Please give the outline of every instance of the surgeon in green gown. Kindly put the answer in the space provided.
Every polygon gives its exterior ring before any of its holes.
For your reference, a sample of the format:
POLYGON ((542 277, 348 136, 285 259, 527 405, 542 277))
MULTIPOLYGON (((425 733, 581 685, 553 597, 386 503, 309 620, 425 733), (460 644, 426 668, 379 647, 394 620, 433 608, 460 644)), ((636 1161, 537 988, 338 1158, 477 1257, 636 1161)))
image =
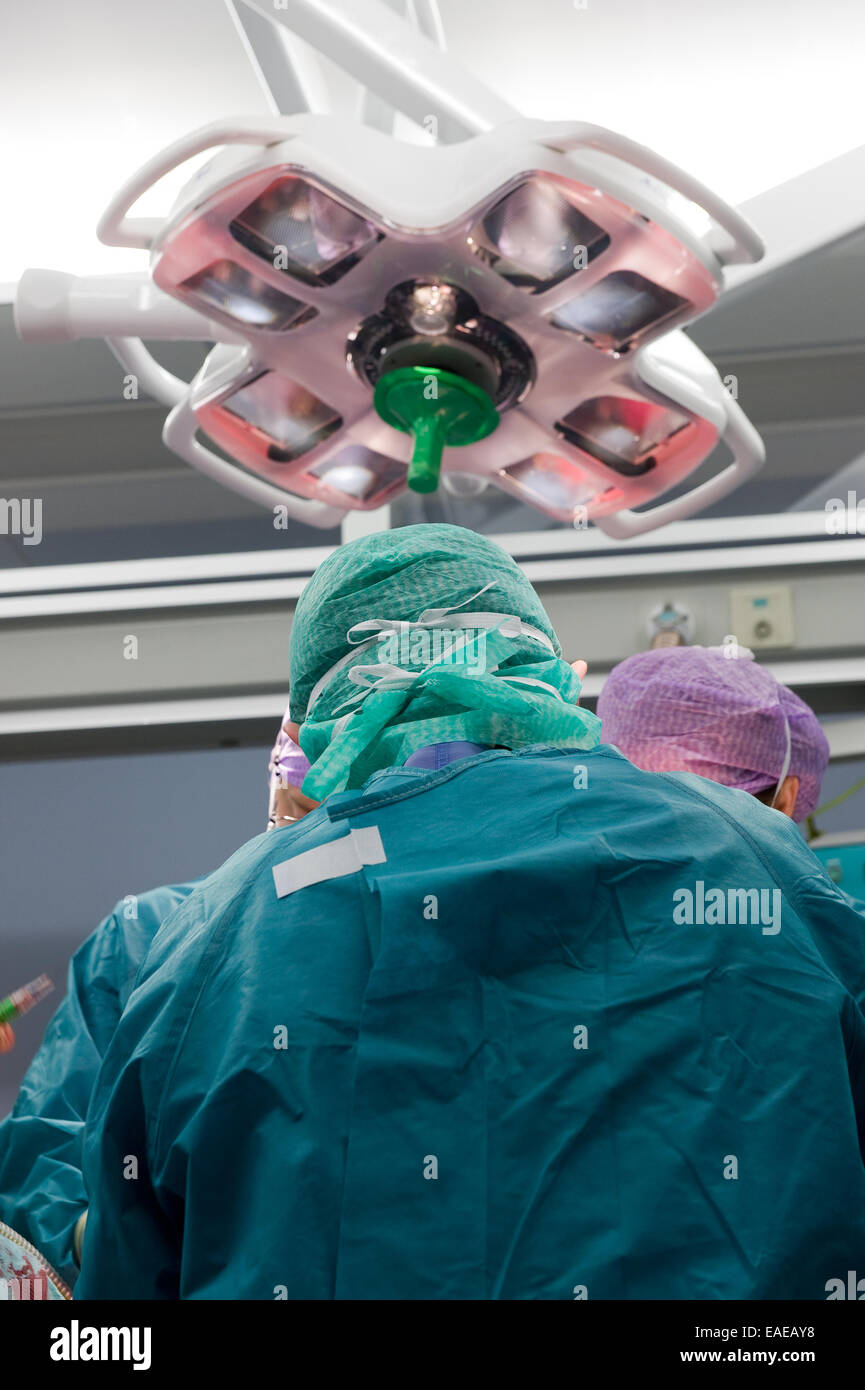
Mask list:
MULTIPOLYGON (((69 965, 67 991, 22 1082, 12 1113, 0 1125, 0 1218, 38 1247, 71 1287, 76 1281, 88 1207, 81 1162, 88 1103, 101 1064, 144 959, 161 924, 194 889, 196 882, 164 886, 122 899, 75 953, 69 965)), ((302 796, 292 782, 280 775, 280 765, 291 779, 300 754, 281 731, 270 761, 269 826, 277 828, 297 819, 315 804, 302 796)))
POLYGON ((0 1218, 36 1245, 71 1286, 75 1281, 87 1203, 81 1168, 84 1124, 93 1084, 140 965, 161 923, 192 890, 193 882, 157 888, 119 902, 75 953, 69 965, 66 993, 23 1080, 13 1110, 0 1126, 0 1218))
POLYGON ((860 918, 844 904, 789 820, 741 793, 688 774, 644 772, 599 739, 599 720, 578 705, 580 687, 537 596, 511 558, 489 540, 458 528, 434 525, 382 532, 345 545, 324 560, 299 600, 290 638, 291 712, 310 766, 302 792, 322 804, 295 826, 250 841, 185 899, 160 932, 113 1037, 93 1097, 84 1158, 90 1210, 77 1295, 84 1298, 310 1300, 822 1299, 848 1269, 865 1268, 865 965, 860 918))

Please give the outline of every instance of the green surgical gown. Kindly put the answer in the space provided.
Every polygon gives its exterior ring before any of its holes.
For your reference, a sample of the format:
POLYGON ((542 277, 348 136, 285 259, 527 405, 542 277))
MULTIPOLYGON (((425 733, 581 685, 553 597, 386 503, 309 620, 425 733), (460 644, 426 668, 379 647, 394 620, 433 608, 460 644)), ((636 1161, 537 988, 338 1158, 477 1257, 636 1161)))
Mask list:
POLYGON ((644 773, 605 745, 590 751, 488 751, 436 771, 400 769, 376 773, 361 790, 335 794, 299 825, 253 839, 191 894, 161 931, 106 1054, 88 1124, 85 1169, 91 1205, 78 1297, 273 1299, 825 1299, 827 1282, 865 1268, 865 961, 861 918, 848 907, 790 822, 749 796, 688 774, 644 773))
POLYGON ((88 1103, 100 1066, 145 955, 161 923, 192 890, 192 884, 164 886, 121 901, 75 953, 69 965, 67 991, 24 1078, 14 1108, 0 1126, 0 1219, 34 1243, 71 1285, 78 1273, 72 1250, 73 1228, 87 1206, 82 1169, 83 1136, 88 1103))

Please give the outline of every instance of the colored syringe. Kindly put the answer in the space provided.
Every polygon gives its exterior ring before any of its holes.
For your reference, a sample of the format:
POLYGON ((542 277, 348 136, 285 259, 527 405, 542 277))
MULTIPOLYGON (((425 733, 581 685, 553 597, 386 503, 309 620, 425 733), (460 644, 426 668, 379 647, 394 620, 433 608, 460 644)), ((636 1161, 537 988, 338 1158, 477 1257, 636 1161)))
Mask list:
POLYGON ((31 982, 15 991, 0 1001, 0 1025, 7 1023, 25 1014, 55 989, 52 980, 46 975, 41 975, 31 982))

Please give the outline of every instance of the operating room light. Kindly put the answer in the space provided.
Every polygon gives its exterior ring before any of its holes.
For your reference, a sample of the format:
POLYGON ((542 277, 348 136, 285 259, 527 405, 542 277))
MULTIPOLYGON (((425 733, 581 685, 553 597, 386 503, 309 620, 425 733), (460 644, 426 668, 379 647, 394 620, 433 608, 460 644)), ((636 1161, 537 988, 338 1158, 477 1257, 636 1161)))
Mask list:
POLYGON ((404 484, 407 470, 405 465, 387 456, 359 446, 349 446, 337 454, 312 466, 309 471, 329 487, 351 499, 365 504, 380 505, 384 493, 404 484))
POLYGON ((219 483, 316 526, 333 526, 349 510, 377 507, 406 490, 430 493, 452 474, 463 497, 492 483, 555 519, 573 520, 581 507, 611 535, 637 534, 706 506, 705 486, 680 487, 722 438, 733 461, 711 480, 711 501, 743 482, 763 461, 762 443, 707 358, 678 330, 717 302, 727 266, 760 257, 760 238, 738 213, 660 158, 596 126, 512 120, 461 142, 430 147, 403 144, 355 122, 311 115, 222 123, 178 140, 121 188, 99 224, 103 241, 150 248, 150 275, 129 288, 84 284, 58 272, 28 272, 16 307, 19 332, 37 339, 103 334, 124 362, 132 355, 142 386, 171 407, 162 433, 167 447, 219 483), (151 180, 214 146, 222 151, 185 186, 167 219, 138 219, 133 210, 151 180), (153 361, 143 343, 168 335, 215 343, 192 382, 183 382, 153 361), (691 206, 704 206, 713 234, 702 239, 670 209, 670 190, 691 206), (614 157, 602 174, 595 157, 606 150, 614 157))
POLYGON ((214 262, 181 283, 178 288, 200 303, 250 327, 282 331, 296 327, 316 316, 316 309, 281 292, 228 259, 222 259, 214 262))
POLYGON ((668 444, 691 423, 687 416, 647 401, 633 398, 609 396, 587 400, 556 422, 556 429, 568 442, 625 476, 639 476, 656 466, 651 452, 662 443, 668 444))
POLYGON ((502 481, 518 494, 524 494, 526 500, 542 506, 564 520, 572 520, 580 509, 588 506, 595 498, 599 490, 598 485, 571 462, 550 452, 540 452, 502 471, 502 481))
POLYGON ((338 414, 328 405, 303 387, 273 372, 265 372, 221 401, 221 409, 243 421, 261 440, 269 460, 279 463, 289 462, 326 440, 342 423, 338 414))
POLYGON ((469 244, 496 272, 514 285, 534 293, 548 290, 592 261, 611 244, 609 235, 568 201, 561 191, 549 181, 536 178, 525 182, 499 200, 481 220, 469 237, 469 244))
POLYGON ((446 333, 453 325, 457 316, 457 297, 452 287, 438 282, 426 285, 417 285, 412 292, 408 313, 409 323, 416 332, 426 335, 434 336, 446 333))
POLYGON ((650 326, 657 325, 678 311, 687 308, 687 301, 676 294, 653 283, 634 271, 620 269, 605 277, 578 297, 560 306, 551 318, 556 327, 581 334, 600 347, 620 347, 650 326))
POLYGON ((231 221, 229 231, 236 241, 278 269, 310 285, 332 285, 340 279, 381 239, 382 233, 370 223, 323 191, 298 176, 277 179, 231 221))

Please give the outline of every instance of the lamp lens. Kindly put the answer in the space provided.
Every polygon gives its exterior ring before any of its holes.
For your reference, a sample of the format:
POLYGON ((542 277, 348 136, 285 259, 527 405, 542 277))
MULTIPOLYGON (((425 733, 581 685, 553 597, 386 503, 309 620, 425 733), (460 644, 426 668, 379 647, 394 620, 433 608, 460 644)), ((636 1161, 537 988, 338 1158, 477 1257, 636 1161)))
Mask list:
POLYGON ((383 237, 379 229, 323 191, 299 177, 291 176, 277 179, 232 221, 229 229, 235 240, 279 270, 313 286, 329 285, 340 279, 383 237))
POLYGON ((328 405, 300 385, 274 372, 265 372, 223 400, 220 407, 244 421, 263 436, 268 458, 274 462, 289 462, 305 453, 328 438, 342 423, 340 416, 328 405))
POLYGON ((407 469, 405 464, 359 445, 350 445, 332 457, 313 466, 309 472, 332 488, 358 501, 367 502, 399 482, 404 482, 407 474, 407 469))
POLYGON ((536 177, 523 183, 499 200, 485 215, 469 237, 469 243, 481 257, 509 282, 532 293, 547 290, 593 261, 610 243, 610 235, 570 203, 556 185, 536 177))
POLYGON ((271 286, 227 258, 215 262, 181 283, 180 287, 206 307, 217 310, 247 327, 283 331, 297 326, 316 316, 317 310, 271 286))
POLYGON ((634 271, 616 271, 605 277, 581 295, 560 306, 552 316, 552 321, 557 327, 584 335, 600 346, 619 346, 651 325, 658 323, 688 305, 685 299, 649 281, 634 271))
POLYGON ((586 401, 556 422, 556 430, 570 443, 625 476, 638 476, 656 465, 651 452, 690 424, 687 416, 647 401, 625 397, 597 397, 586 401))

